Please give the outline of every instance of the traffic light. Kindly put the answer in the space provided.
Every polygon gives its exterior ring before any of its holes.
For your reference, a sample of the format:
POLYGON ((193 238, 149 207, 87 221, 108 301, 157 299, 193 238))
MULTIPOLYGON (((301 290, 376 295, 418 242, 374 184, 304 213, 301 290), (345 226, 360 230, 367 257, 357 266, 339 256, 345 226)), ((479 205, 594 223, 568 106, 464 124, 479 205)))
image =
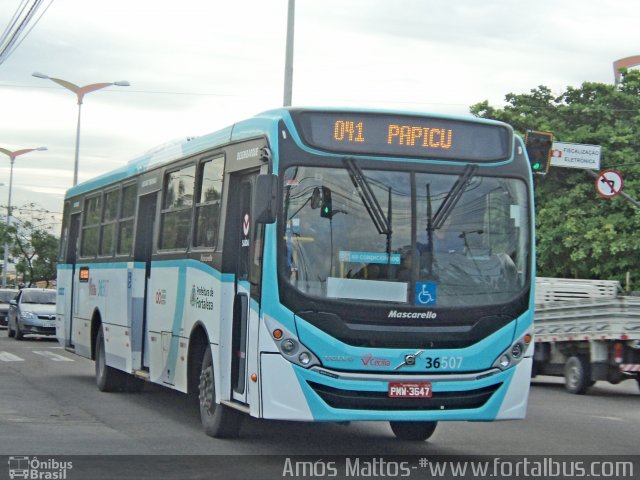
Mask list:
POLYGON ((320 209, 320 213, 321 217, 327 218, 331 219, 333 215, 331 191, 328 187, 322 187, 322 192, 320 209))
POLYGON ((542 132, 529 130, 526 134, 525 141, 527 153, 533 173, 539 174, 543 175, 547 173, 550 165, 550 159, 553 140, 553 134, 549 132, 542 132))

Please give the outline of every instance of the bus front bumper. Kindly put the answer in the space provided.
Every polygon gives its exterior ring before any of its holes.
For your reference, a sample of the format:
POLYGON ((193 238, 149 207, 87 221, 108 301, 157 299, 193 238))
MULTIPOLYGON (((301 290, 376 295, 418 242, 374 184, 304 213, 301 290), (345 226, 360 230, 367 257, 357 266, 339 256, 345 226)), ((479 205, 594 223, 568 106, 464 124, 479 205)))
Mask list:
POLYGON ((280 355, 263 354, 261 364, 262 414, 263 418, 306 421, 476 421, 487 421, 525 418, 532 360, 526 357, 518 364, 504 371, 496 369, 471 374, 433 375, 399 375, 379 373, 348 373, 328 370, 324 368, 306 369, 290 363, 280 355), (389 382, 431 382, 432 394, 430 398, 389 398, 389 382))

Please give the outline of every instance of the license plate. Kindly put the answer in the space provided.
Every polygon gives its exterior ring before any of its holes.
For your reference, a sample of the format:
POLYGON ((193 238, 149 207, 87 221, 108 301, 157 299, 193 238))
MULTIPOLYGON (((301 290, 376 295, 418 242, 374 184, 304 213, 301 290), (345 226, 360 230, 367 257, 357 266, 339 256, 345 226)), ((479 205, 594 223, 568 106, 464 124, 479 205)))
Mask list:
POLYGON ((45 321, 44 324, 45 327, 56 327, 56 322, 55 320, 51 320, 49 321, 45 321))
POLYGON ((432 386, 430 382, 417 382, 413 383, 403 382, 396 382, 388 384, 388 396, 394 398, 428 398, 432 397, 432 386))

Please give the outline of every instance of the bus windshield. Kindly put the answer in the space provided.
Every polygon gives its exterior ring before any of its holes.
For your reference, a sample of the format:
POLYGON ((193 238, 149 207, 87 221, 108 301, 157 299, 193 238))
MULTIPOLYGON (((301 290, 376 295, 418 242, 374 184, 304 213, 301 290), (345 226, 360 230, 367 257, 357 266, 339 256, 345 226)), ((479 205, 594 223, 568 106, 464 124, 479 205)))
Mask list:
POLYGON ((281 267, 289 285, 307 295, 328 299, 380 301, 428 307, 465 307, 506 302, 526 288, 529 263, 528 197, 525 183, 519 179, 479 176, 475 168, 468 168, 460 175, 405 171, 362 169, 351 159, 344 168, 290 167, 284 172, 284 230, 281 267))

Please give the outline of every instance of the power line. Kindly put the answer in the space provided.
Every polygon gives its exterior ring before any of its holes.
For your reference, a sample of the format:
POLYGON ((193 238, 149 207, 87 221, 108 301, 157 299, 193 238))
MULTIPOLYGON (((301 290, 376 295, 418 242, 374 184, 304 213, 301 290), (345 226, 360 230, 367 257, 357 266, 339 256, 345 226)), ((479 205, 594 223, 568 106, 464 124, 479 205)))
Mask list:
POLYGON ((44 15, 54 0, 50 0, 42 13, 36 18, 36 15, 45 0, 35 0, 28 6, 28 0, 22 0, 22 1, 0 38, 0 65, 16 50, 30 33, 44 15), (32 23, 31 27, 27 29, 30 23, 32 23))
MULTIPOLYGON (((129 94, 136 93, 140 94, 161 95, 197 96, 208 97, 221 97, 236 98, 257 97, 264 98, 263 94, 253 94, 255 95, 232 93, 200 92, 168 91, 140 90, 128 89, 126 90, 112 90, 104 93, 115 94, 129 94)), ((411 105, 428 105, 464 107, 469 107, 470 105, 462 103, 452 103, 432 101, 408 101, 396 100, 360 99, 338 98, 337 101, 348 102, 359 102, 400 105, 404 104, 411 105)), ((43 89, 60 89, 60 87, 52 86, 40 86, 24 85, 5 83, 0 83, 0 88, 43 89)), ((608 109, 607 112, 640 112, 640 108, 636 109, 608 109)), ((557 109, 557 106, 549 106, 541 108, 549 110, 557 109)), ((504 109, 510 105, 505 105, 501 107, 496 107, 504 109)), ((566 106, 560 105, 564 108, 566 106)))
POLYGON ((0 45, 4 45, 10 43, 11 39, 15 34, 16 24, 19 18, 26 7, 26 0, 23 0, 21 5, 17 9, 2 35, 0 39, 0 45))
MULTIPOLYGON (((247 95, 242 94, 224 93, 202 92, 192 92, 170 91, 135 90, 129 89, 125 90, 111 90, 104 93, 141 93, 148 94, 171 95, 180 95, 207 96, 230 97, 242 97, 247 95)), ((40 90, 45 89, 49 90, 54 89, 58 90, 62 87, 52 86, 43 86, 21 85, 16 84, 0 83, 0 88, 4 87, 9 88, 38 89, 40 90)))

